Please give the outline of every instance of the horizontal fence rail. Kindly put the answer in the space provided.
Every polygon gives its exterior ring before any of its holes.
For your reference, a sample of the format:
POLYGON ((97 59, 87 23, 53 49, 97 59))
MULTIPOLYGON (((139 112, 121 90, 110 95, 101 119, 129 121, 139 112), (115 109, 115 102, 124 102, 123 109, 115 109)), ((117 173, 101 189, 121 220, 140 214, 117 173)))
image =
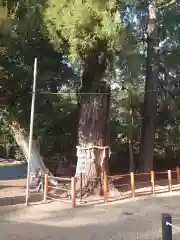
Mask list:
POLYGON ((180 168, 178 167, 177 166, 175 170, 158 171, 160 172, 151 171, 150 173, 134 173, 119 175, 109 176, 109 182, 113 182, 114 186, 118 189, 121 194, 121 196, 125 186, 128 186, 127 193, 131 193, 126 195, 133 197, 141 195, 154 194, 165 192, 169 191, 170 192, 177 190, 180 190, 180 178, 180 168))
POLYGON ((48 176, 47 173, 44 177, 44 184, 43 199, 44 201, 51 200, 60 201, 64 201, 72 204, 72 207, 75 207, 75 202, 76 196, 75 198, 76 193, 75 192, 76 187, 76 182, 75 178, 65 178, 48 176), (57 184, 51 184, 52 181, 56 183, 57 184))

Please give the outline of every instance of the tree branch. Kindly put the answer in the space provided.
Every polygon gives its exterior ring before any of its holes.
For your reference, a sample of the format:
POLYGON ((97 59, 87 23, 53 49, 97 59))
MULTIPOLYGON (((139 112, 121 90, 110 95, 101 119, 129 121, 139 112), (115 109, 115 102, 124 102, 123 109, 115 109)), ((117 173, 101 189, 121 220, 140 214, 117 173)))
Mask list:
POLYGON ((180 1, 178 0, 171 0, 167 2, 156 7, 161 10, 167 7, 169 7, 178 3, 180 1))

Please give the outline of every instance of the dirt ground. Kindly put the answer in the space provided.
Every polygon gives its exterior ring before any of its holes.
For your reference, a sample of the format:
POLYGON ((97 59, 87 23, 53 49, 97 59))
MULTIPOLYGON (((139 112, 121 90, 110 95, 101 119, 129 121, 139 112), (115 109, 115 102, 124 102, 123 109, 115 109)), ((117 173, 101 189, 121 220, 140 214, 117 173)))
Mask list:
POLYGON ((158 240, 162 239, 161 219, 161 214, 166 212, 172 215, 173 231, 173 240, 177 240, 180 239, 180 230, 178 229, 180 225, 180 207, 179 202, 180 196, 180 192, 175 192, 173 193, 159 194, 154 196, 142 197, 104 204, 84 206, 74 209, 72 209, 69 205, 58 202, 42 204, 38 204, 27 207, 23 205, 6 207, 0 207, 0 225, 1 239, 6 240, 60 240, 72 240, 76 239, 89 240, 158 240))
POLYGON ((24 195, 25 191, 26 183, 26 179, 18 179, 16 180, 10 180, 0 181, 0 197, 9 196, 24 195))
MULTIPOLYGON (((17 179, 15 180, 6 180, 0 181, 0 197, 14 196, 18 196, 25 195, 26 187, 26 179, 17 179)), ((30 194, 32 192, 33 194, 34 190, 30 190, 30 194)))
MULTIPOLYGON (((71 205, 61 201, 31 204, 28 208, 22 205, 0 207, 0 225, 1 239, 6 240, 56 240, 71 240, 75 239, 92 240, 158 240, 162 239, 161 226, 161 214, 166 212, 173 215, 173 240, 180 240, 180 207, 179 203, 180 195, 180 184, 173 185, 174 192, 159 193, 165 191, 169 191, 167 184, 167 180, 163 183, 157 183, 156 188, 157 194, 148 196, 140 196, 146 190, 151 193, 151 186, 147 187, 142 185, 136 185, 136 197, 119 201, 111 199, 107 204, 102 201, 91 201, 81 204, 78 202, 78 207, 74 209, 71 208, 71 205)), ((25 195, 26 178, 25 179, 13 180, 0 181, 0 197, 6 196, 25 195)), ((127 194, 127 192, 123 192, 119 195, 127 194)))

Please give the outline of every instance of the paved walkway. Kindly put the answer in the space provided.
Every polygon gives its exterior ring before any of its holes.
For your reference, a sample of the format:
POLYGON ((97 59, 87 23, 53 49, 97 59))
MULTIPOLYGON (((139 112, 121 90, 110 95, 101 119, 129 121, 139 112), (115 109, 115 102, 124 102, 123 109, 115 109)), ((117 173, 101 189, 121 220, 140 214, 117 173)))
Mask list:
POLYGON ((8 180, 21 179, 26 178, 26 171, 27 165, 25 164, 14 164, 10 165, 0 166, 0 180, 8 180))
MULTIPOLYGON (((130 199, 119 202, 90 206, 80 207, 72 210, 69 205, 57 202, 30 206, 27 209, 24 205, 5 207, 0 207, 0 232, 2 240, 68 240, 134 240, 161 240, 161 216, 162 212, 167 212, 173 215, 173 217, 180 217, 180 192, 175 192, 170 194, 163 194, 152 197, 130 199)), ((180 239, 180 231, 173 229, 173 240, 180 239)), ((174 220, 173 223, 180 226, 180 220, 174 220)))

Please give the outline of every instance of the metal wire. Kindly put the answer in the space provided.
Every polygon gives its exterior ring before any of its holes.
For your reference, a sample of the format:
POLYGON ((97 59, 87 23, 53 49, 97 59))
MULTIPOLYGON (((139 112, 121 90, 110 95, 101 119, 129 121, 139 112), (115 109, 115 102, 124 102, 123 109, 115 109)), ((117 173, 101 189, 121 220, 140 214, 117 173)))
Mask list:
MULTIPOLYGON (((74 95, 72 94, 77 95, 109 95, 109 94, 113 95, 117 95, 122 94, 122 91, 119 91, 113 92, 113 90, 111 90, 111 93, 107 93, 93 92, 72 92, 74 91, 70 92, 71 91, 67 92, 53 92, 45 91, 37 90, 35 92, 31 91, 33 92, 24 92, 24 96, 25 95, 36 93, 38 95, 74 95)), ((142 91, 142 93, 149 92, 160 92, 163 90, 149 90, 145 91, 142 91)), ((18 93, 17 96, 19 95, 18 93)))
MULTIPOLYGON (((78 95, 78 94, 83 95, 90 95, 88 94, 94 95, 92 94, 97 95, 109 95, 109 93, 92 92, 59 92, 55 93, 57 92, 40 91, 36 90, 36 94, 49 95, 69 95, 73 94, 78 95)), ((163 90, 149 90, 145 91, 142 91, 142 93, 149 92, 160 92, 163 90)), ((111 90, 111 94, 114 95, 122 94, 122 91, 120 91, 112 92, 112 90, 111 90)), ((30 94, 32 94, 32 92, 27 93, 30 94)))

